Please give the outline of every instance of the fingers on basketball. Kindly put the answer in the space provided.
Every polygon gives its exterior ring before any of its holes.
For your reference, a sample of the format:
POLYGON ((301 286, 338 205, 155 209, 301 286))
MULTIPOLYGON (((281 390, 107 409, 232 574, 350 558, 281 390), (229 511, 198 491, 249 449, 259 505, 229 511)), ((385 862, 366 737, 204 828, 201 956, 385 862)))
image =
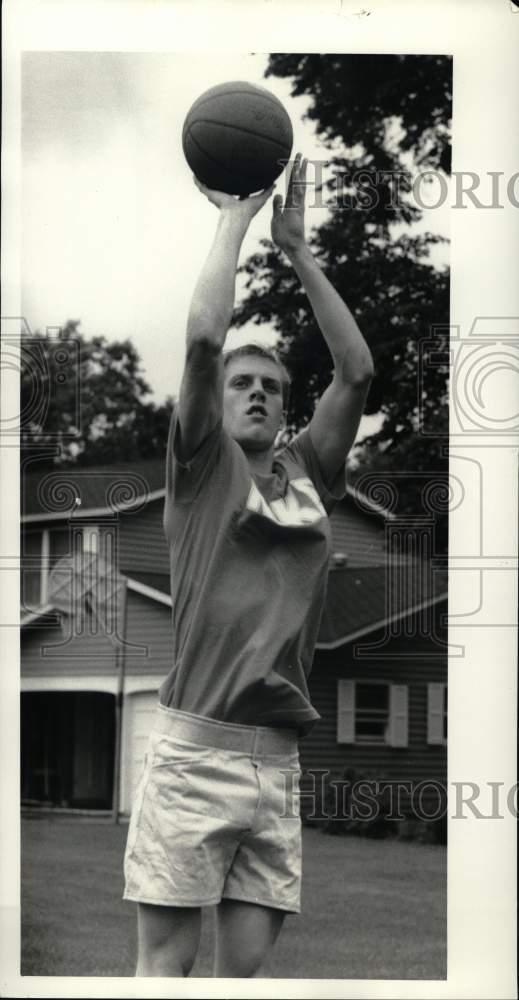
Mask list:
POLYGON ((265 202, 271 196, 275 187, 274 183, 267 188, 257 194, 252 196, 253 200, 265 202))

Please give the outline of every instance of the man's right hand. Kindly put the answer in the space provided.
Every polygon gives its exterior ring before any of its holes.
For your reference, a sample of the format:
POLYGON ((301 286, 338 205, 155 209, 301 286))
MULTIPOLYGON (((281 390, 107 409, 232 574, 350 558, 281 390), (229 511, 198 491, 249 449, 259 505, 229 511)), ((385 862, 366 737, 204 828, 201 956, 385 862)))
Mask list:
POLYGON ((194 182, 197 187, 208 199, 213 204, 222 212, 227 214, 230 213, 234 216, 242 220, 247 226, 252 219, 263 206, 272 194, 274 190, 274 185, 257 194, 241 199, 229 194, 209 188, 201 182, 193 175, 194 182))

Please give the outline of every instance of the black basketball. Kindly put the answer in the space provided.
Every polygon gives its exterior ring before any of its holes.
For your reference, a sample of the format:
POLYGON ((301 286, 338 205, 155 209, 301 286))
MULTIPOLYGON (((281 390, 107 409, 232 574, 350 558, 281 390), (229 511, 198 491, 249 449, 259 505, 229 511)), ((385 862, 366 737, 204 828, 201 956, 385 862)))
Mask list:
POLYGON ((281 173, 290 157, 293 143, 293 132, 290 119, 281 102, 266 89, 246 82, 236 81, 218 85, 206 91, 194 102, 185 119, 182 135, 183 150, 188 164, 198 180, 210 188, 231 194, 245 196, 269 187, 281 173))

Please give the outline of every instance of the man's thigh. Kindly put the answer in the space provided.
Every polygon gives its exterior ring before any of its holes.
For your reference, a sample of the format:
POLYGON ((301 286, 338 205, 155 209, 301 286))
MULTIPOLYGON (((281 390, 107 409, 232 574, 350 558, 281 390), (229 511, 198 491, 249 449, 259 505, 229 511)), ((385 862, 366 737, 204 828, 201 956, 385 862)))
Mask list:
POLYGON ((236 900, 224 899, 216 908, 216 941, 214 975, 218 977, 248 977, 268 975, 268 964, 272 950, 281 929, 285 914, 283 910, 236 900))
POLYGON ((269 909, 298 913, 300 908, 301 873, 302 865, 302 840, 298 796, 292 803, 292 796, 287 796, 285 779, 288 773, 288 787, 291 788, 291 777, 299 777, 299 764, 297 760, 267 758, 255 764, 260 793, 259 804, 250 828, 241 838, 223 888, 222 899, 254 904, 269 909))
POLYGON ((201 926, 201 909, 194 907, 177 907, 154 905, 139 903, 138 908, 138 935, 139 949, 136 975, 141 976, 184 976, 188 975, 194 963, 199 946, 201 926))
POLYGON ((147 760, 135 798, 128 834, 125 856, 125 899, 139 903, 171 907, 199 907, 216 905, 220 901, 226 877, 244 832, 252 824, 257 801, 258 791, 254 768, 245 754, 230 754, 220 749, 191 744, 187 741, 170 738, 159 732, 151 734, 147 760))

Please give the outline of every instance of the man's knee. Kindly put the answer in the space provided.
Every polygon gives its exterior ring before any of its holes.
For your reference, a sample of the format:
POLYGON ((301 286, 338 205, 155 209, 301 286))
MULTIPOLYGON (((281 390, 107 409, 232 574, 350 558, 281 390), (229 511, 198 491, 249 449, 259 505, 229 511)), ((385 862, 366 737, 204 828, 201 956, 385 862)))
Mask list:
POLYGON ((173 943, 167 942, 160 946, 147 944, 140 946, 136 972, 136 977, 188 977, 191 971, 196 957, 196 948, 179 952, 173 943))
POLYGON ((219 977, 242 978, 252 978, 259 974, 261 969, 262 974, 266 976, 273 948, 271 944, 263 942, 259 946, 253 942, 249 941, 246 946, 240 953, 236 953, 231 956, 227 955, 217 966, 217 973, 219 977))

